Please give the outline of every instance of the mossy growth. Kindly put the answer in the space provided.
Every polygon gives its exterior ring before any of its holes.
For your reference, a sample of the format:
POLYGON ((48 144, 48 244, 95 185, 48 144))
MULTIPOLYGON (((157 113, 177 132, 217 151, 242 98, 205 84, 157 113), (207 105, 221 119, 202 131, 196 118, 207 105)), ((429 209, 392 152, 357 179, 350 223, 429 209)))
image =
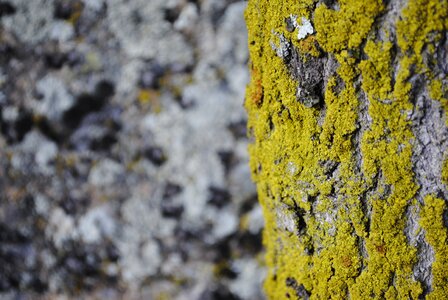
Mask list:
MULTIPOLYGON (((412 87, 409 79, 416 74, 432 80, 421 54, 427 45, 437 45, 441 30, 446 30, 446 18, 432 19, 429 13, 440 1, 422 1, 410 0, 395 23, 397 40, 380 40, 377 26, 386 9, 382 1, 340 0, 336 9, 313 1, 250 0, 246 13, 249 38, 251 81, 247 89, 246 106, 249 115, 248 128, 255 141, 249 146, 251 170, 256 183, 265 218, 264 243, 267 250, 266 261, 269 271, 264 285, 270 299, 302 298, 319 299, 418 299, 424 292, 422 285, 413 275, 413 269, 418 259, 417 249, 410 244, 405 233, 407 222, 405 215, 408 209, 419 205, 416 199, 419 188, 415 179, 412 162, 414 139, 409 113, 415 108, 410 96, 412 87), (297 92, 299 84, 291 74, 291 56, 279 57, 271 45, 279 36, 284 37, 289 43, 289 54, 296 50, 300 57, 317 57, 328 62, 334 61, 336 66, 322 80, 323 100, 320 105, 306 107, 297 92), (316 32, 300 42, 284 21, 292 15, 307 18, 313 23, 316 32), (431 41, 419 31, 403 30, 417 14, 424 32, 435 32, 431 41)), ((443 211, 437 210, 435 218, 440 218, 443 211)), ((442 260, 439 265, 448 268, 442 260)), ((433 273, 433 281, 439 278, 433 273)))
POLYGON ((424 207, 422 208, 420 224, 425 231, 425 238, 432 248, 435 254, 435 260, 432 266, 432 273, 433 279, 432 292, 428 295, 427 299, 448 299, 448 275, 447 271, 448 261, 448 233, 443 217, 446 211, 446 201, 429 194, 425 199, 424 207))

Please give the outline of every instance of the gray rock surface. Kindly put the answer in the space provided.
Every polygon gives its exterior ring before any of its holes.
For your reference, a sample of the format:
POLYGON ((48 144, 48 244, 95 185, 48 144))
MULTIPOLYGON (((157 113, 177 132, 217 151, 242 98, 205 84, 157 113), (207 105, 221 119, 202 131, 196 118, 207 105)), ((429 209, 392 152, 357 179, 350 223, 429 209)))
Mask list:
POLYGON ((261 284, 265 270, 259 262, 262 254, 261 237, 263 219, 247 164, 246 116, 243 108, 244 90, 248 81, 246 31, 243 16, 246 2, 230 0, 131 0, 9 0, 0 2, 0 263, 0 299, 262 299, 261 284))

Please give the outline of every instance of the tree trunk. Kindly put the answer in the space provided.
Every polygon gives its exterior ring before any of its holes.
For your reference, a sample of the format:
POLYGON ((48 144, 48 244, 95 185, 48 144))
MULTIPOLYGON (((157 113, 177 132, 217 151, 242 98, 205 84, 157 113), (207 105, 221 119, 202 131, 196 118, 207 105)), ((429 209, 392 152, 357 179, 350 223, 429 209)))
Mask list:
POLYGON ((250 146, 251 167, 266 221, 264 240, 267 250, 268 275, 265 282, 266 293, 272 299, 448 299, 448 256, 446 207, 448 176, 447 158, 448 134, 446 113, 448 109, 448 35, 448 0, 398 0, 394 1, 324 0, 249 0, 246 16, 249 34, 251 82, 247 90, 246 105, 249 115, 249 129, 254 141, 250 146))

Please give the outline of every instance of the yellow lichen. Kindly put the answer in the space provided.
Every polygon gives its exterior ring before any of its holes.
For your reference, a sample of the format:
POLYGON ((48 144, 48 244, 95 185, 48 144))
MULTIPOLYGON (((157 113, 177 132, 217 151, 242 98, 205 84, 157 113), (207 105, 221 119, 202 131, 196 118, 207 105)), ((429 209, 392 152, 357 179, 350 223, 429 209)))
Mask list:
MULTIPOLYGON (((440 101, 445 111, 448 112, 448 87, 444 87, 440 79, 435 78, 430 66, 424 63, 422 53, 426 48, 430 53, 434 53, 436 47, 435 46, 441 39, 448 29, 448 1, 420 0, 409 1, 408 5, 403 12, 403 18, 397 24, 397 30, 398 44, 403 52, 407 54, 409 58, 407 62, 403 67, 410 69, 412 65, 416 68, 416 72, 423 73, 427 76, 428 87, 431 99, 440 101)), ((428 60, 433 64, 437 63, 433 58, 428 60)), ((448 125, 448 117, 446 122, 448 125)))
POLYGON ((447 271, 448 261, 448 232, 444 223, 443 218, 446 208, 445 200, 429 195, 425 198, 425 202, 420 215, 420 224, 425 231, 425 238, 435 253, 435 260, 432 266, 432 290, 426 298, 435 300, 444 299, 448 299, 448 275, 447 271))
POLYGON ((316 27, 318 42, 327 52, 335 52, 347 49, 357 48, 366 37, 370 30, 375 18, 383 10, 382 1, 377 0, 367 1, 345 0, 337 1, 340 7, 339 10, 332 10, 323 5, 318 6, 315 12, 314 22, 316 27))
POLYGON ((160 96, 158 91, 153 90, 149 89, 140 89, 137 98, 141 105, 145 105, 149 104, 155 113, 157 113, 161 112, 161 104, 159 100, 160 96))
MULTIPOLYGON (((442 80, 438 79, 435 79, 431 80, 428 87, 429 89, 429 95, 432 99, 437 100, 440 102, 445 112, 448 113, 448 87, 443 85, 442 80)), ((448 118, 447 116, 445 121, 448 126, 448 118)))
POLYGON ((443 163, 441 178, 444 184, 447 185, 448 185, 448 159, 445 159, 443 163))
MULTIPOLYGON (((346 299, 349 294, 352 299, 418 299, 423 287, 412 276, 417 250, 409 244, 404 233, 406 225, 405 213, 408 208, 416 205, 415 198, 418 189, 412 168, 412 147, 414 138, 408 114, 414 107, 409 98, 411 87, 411 67, 421 62, 420 51, 427 43, 423 34, 402 33, 403 22, 411 23, 416 3, 429 12, 438 0, 424 1, 410 0, 397 27, 400 42, 399 67, 394 79, 392 42, 378 40, 373 34, 369 36, 376 19, 384 9, 381 1, 369 1, 341 0, 337 11, 322 5, 314 6, 314 1, 251 0, 248 5, 246 20, 248 25, 252 80, 247 89, 245 104, 249 115, 248 128, 255 141, 249 146, 250 164, 265 218, 264 243, 267 249, 266 262, 269 272, 265 282, 265 291, 271 299, 303 297, 309 292, 311 299, 346 299), (300 55, 311 54, 305 44, 294 40, 294 35, 285 30, 285 20, 292 14, 311 18, 317 34, 306 38, 315 43, 340 64, 335 73, 330 76, 325 84, 324 109, 304 106, 296 97, 297 83, 292 78, 285 63, 270 46, 279 33, 292 42, 300 55), (360 102, 367 97, 369 121, 359 134, 360 102), (287 223, 295 218, 295 225, 293 229, 287 223), (357 165, 362 158, 362 166, 357 165), (370 211, 368 220, 366 209, 370 211)), ((426 74, 423 67, 416 71, 426 74)), ((436 29, 441 24, 430 24, 436 29)), ((421 24, 428 26, 426 18, 421 24)))

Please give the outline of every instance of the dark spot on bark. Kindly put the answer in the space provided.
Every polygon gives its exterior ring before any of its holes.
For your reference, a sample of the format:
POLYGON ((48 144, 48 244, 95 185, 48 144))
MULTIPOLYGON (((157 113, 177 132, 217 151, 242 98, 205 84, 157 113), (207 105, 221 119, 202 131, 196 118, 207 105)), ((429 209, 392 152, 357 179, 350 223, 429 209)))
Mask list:
POLYGON ((21 142, 26 134, 33 128, 33 115, 25 109, 21 108, 19 110, 18 117, 14 120, 10 121, 0 120, 1 130, 2 133, 5 137, 6 141, 10 144, 21 142))
POLYGON ((283 160, 283 158, 281 157, 274 160, 274 165, 279 165, 283 160))
POLYGON ((91 290, 101 282, 106 282, 109 284, 115 284, 117 279, 115 275, 108 275, 104 270, 104 262, 116 260, 118 259, 116 249, 113 250, 114 246, 108 242, 105 249, 104 247, 100 248, 95 245, 84 245, 71 241, 67 241, 60 250, 61 252, 54 271, 60 275, 61 280, 64 280, 67 289, 69 293, 75 293, 80 290, 91 290))
POLYGON ((209 289, 205 291, 200 295, 198 300, 239 300, 240 298, 228 290, 228 288, 223 285, 220 285, 213 288, 209 289))
POLYGON ((169 200, 165 200, 161 202, 161 212, 163 217, 170 218, 176 218, 176 219, 180 218, 184 210, 184 208, 182 204, 173 203, 169 200))
MULTIPOLYGON (((0 291, 9 291, 12 289, 29 289, 38 292, 43 292, 48 288, 38 272, 36 263, 37 257, 37 250, 32 240, 34 235, 39 233, 32 229, 36 227, 28 228, 31 224, 14 221, 6 223, 0 222, 0 291)), ((19 213, 21 219, 26 215, 29 217, 30 211, 30 204, 24 203, 15 213, 19 213)), ((32 196, 27 196, 22 200, 25 202, 33 201, 32 196)))
POLYGON ((41 294, 45 292, 48 288, 48 284, 42 279, 37 276, 36 273, 33 274, 28 274, 31 275, 31 280, 29 281, 30 289, 36 292, 41 294))
MULTIPOLYGON (((416 99, 411 101, 416 101, 416 100, 421 93, 425 88, 425 81, 422 76, 414 76, 411 80, 410 78, 411 85, 411 89, 409 93, 409 97, 410 95, 411 99, 416 99)), ((387 104, 389 103, 387 102, 382 102, 387 104)), ((390 133, 389 131, 388 134, 390 133)))
POLYGON ((327 160, 325 161, 320 161, 319 163, 328 179, 333 177, 333 176, 339 165, 339 163, 331 160, 327 160))
POLYGON ((120 257, 120 253, 116 246, 110 242, 107 246, 106 249, 106 253, 108 260, 110 260, 112 262, 116 262, 118 261, 120 257))
POLYGON ((240 215, 242 215, 252 210, 257 203, 258 203, 258 199, 257 194, 254 194, 252 195, 243 201, 243 203, 241 206, 240 211, 240 215))
POLYGON ((217 263, 228 260, 231 256, 232 254, 231 247, 230 242, 231 244, 231 240, 230 238, 226 238, 226 239, 219 241, 216 243, 212 245, 213 255, 212 260, 217 263))
POLYGON ((314 247, 312 243, 310 242, 309 244, 308 242, 305 246, 305 254, 308 255, 312 256, 313 255, 315 250, 314 251, 314 247))
POLYGON ((67 61, 67 55, 63 53, 57 52, 52 52, 50 53, 46 53, 44 56, 45 62, 48 67, 52 69, 60 69, 67 61))
POLYGON ((12 58, 19 57, 19 52, 16 44, 3 40, 0 44, 0 63, 6 66, 8 62, 9 63, 12 58))
POLYGON ((297 281, 293 278, 291 277, 287 277, 285 282, 288 287, 292 287, 297 285, 297 281))
POLYGON ((13 6, 10 2, 4 1, 0 1, 0 18, 4 16, 9 15, 15 14, 16 10, 15 6, 13 6))
POLYGON ((78 199, 68 196, 62 199, 60 203, 61 208, 65 211, 66 214, 74 216, 85 211, 88 206, 90 202, 87 198, 80 198, 78 199))
POLYGON ((145 158, 146 158, 151 161, 154 165, 159 166, 163 165, 166 162, 167 158, 162 148, 157 146, 153 146, 146 149, 143 154, 145 158))
POLYGON ((335 3, 335 0, 323 0, 322 2, 328 7, 332 7, 335 3))
POLYGON ((273 123, 272 116, 269 116, 268 120, 269 130, 271 132, 273 132, 275 128, 275 124, 273 123))
POLYGON ((84 93, 78 96, 76 100, 74 105, 68 110, 64 113, 63 120, 67 127, 72 130, 77 128, 86 115, 93 112, 97 112, 101 110, 108 100, 114 93, 114 84, 107 80, 103 80, 98 82, 93 93, 84 93))
POLYGON ((238 238, 238 243, 239 247, 238 248, 242 249, 245 251, 249 254, 254 254, 260 252, 263 248, 261 231, 255 234, 245 231, 247 232, 239 233, 238 238))
POLYGON ((181 11, 177 8, 168 8, 164 10, 164 19, 170 23, 172 24, 178 19, 180 12, 181 11))
POLYGON ((143 18, 141 14, 138 10, 134 10, 131 14, 131 20, 134 24, 138 25, 142 23, 143 22, 143 18))
POLYGON ((229 150, 222 150, 217 153, 224 168, 225 173, 227 176, 229 172, 233 167, 236 164, 237 160, 233 151, 229 150))
POLYGON ((316 107, 323 103, 324 73, 324 60, 320 57, 316 57, 306 54, 301 56, 296 48, 292 47, 290 48, 289 55, 284 58, 284 61, 291 75, 298 83, 296 95, 298 101, 302 103, 307 107, 316 107))
POLYGON ((90 275, 92 275, 95 269, 92 264, 92 258, 89 258, 89 265, 84 266, 83 259, 83 257, 71 256, 69 256, 64 259, 64 267, 70 272, 75 275, 81 275, 85 273, 87 273, 90 275))
POLYGON ((290 18, 292 17, 287 17, 286 19, 285 17, 286 29, 289 32, 293 32, 295 29, 295 27, 292 19, 290 18))
POLYGON ((297 297, 301 299, 309 299, 310 295, 310 294, 305 288, 302 283, 299 285, 296 280, 292 277, 288 277, 285 282, 286 286, 292 288, 295 292, 297 297))
POLYGON ((448 32, 445 32, 445 35, 444 35, 442 40, 438 43, 437 50, 437 63, 440 69, 446 74, 448 74, 448 32))
POLYGON ((337 73, 335 76, 336 80, 336 84, 333 88, 333 92, 335 95, 339 95, 341 91, 343 91, 345 87, 345 83, 342 79, 337 73))
POLYGON ((71 17, 75 12, 77 8, 81 3, 77 1, 69 0, 71 1, 61 0, 57 1, 54 5, 54 9, 53 14, 54 18, 63 20, 67 20, 71 18, 71 17))
POLYGON ((72 130, 79 126, 84 117, 93 112, 97 112, 101 110, 113 94, 115 89, 113 83, 109 81, 105 80, 100 80, 95 87, 95 91, 92 93, 83 93, 77 97, 74 105, 64 113, 63 120, 66 126, 71 130, 72 130))
POLYGON ((98 112, 89 113, 81 122, 81 126, 73 132, 69 138, 69 145, 70 149, 75 149, 81 151, 88 149, 99 152, 109 152, 118 141, 118 133, 121 128, 121 119, 120 121, 121 108, 114 106, 108 106, 98 112))
POLYGON ((294 202, 294 206, 289 206, 289 210, 290 208, 294 213, 295 217, 295 221, 296 227, 300 234, 302 234, 306 232, 307 225, 304 218, 305 212, 305 211, 296 204, 294 202))
POLYGON ((96 96, 103 99, 107 99, 114 95, 115 91, 115 88, 114 83, 108 80, 102 80, 98 82, 95 87, 95 92, 94 92, 96 96))
POLYGON ((214 186, 210 186, 209 189, 209 193, 208 204, 221 208, 227 205, 228 205, 231 200, 231 196, 229 192, 225 189, 218 187, 214 186))
POLYGON ((95 151, 108 151, 112 148, 114 144, 116 144, 118 140, 116 136, 115 132, 109 131, 99 138, 91 141, 90 148, 95 151))
POLYGON ((172 182, 167 182, 165 185, 163 194, 162 198, 165 199, 170 199, 179 194, 182 192, 182 187, 179 185, 172 182))
POLYGON ((238 273, 231 268, 228 264, 223 265, 225 266, 220 267, 217 273, 218 276, 221 277, 229 279, 235 279, 238 277, 238 273))
POLYGON ((103 107, 105 103, 105 99, 96 96, 95 94, 83 93, 77 97, 74 105, 64 113, 63 118, 64 122, 68 128, 73 129, 77 128, 85 116, 89 113, 99 111, 103 107))
POLYGON ((21 141, 26 134, 27 133, 32 129, 33 123, 33 117, 31 113, 24 111, 22 111, 19 116, 14 125, 14 130, 16 134, 17 141, 21 141))
POLYGON ((44 99, 44 94, 40 92, 36 89, 34 90, 33 91, 33 97, 38 101, 40 101, 44 99))
POLYGON ((180 253, 182 261, 186 261, 190 255, 191 247, 191 243, 199 242, 202 243, 203 233, 201 230, 196 230, 184 228, 178 225, 174 231, 174 235, 177 241, 177 249, 178 253, 180 253))
POLYGON ((41 133, 51 140, 58 144, 61 144, 64 140, 64 138, 63 133, 52 125, 50 123, 47 118, 43 117, 37 120, 35 124, 41 133))
POLYGON ((247 120, 243 119, 235 122, 231 122, 227 127, 230 132, 231 132, 235 139, 242 139, 247 137, 247 120))
POLYGON ((307 225, 303 217, 304 216, 300 214, 296 214, 296 225, 300 233, 301 232, 307 231, 306 230, 307 225))
POLYGON ((257 174, 260 174, 261 173, 263 168, 262 169, 262 164, 260 163, 258 163, 256 171, 257 174))
POLYGON ((445 227, 448 228, 448 210, 445 210, 444 214, 443 212, 443 222, 445 227))

